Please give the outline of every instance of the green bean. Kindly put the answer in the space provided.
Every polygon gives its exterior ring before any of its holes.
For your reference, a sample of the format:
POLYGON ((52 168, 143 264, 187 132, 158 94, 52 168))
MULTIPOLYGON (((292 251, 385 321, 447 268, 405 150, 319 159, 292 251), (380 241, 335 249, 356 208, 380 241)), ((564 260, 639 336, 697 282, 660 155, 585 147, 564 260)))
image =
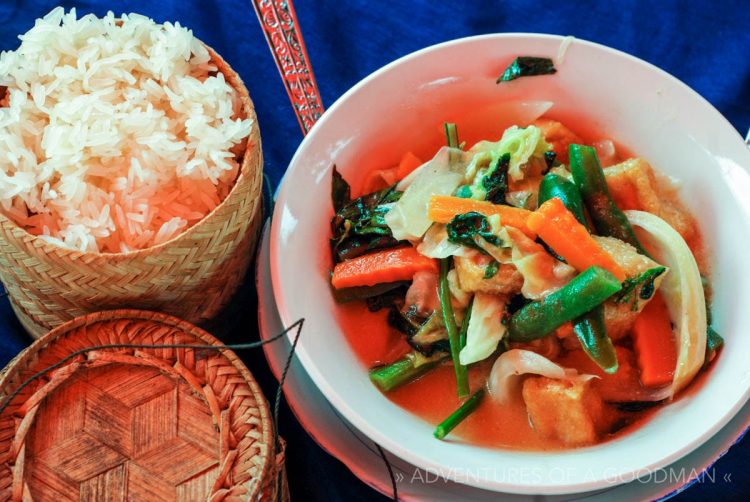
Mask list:
POLYGON ((461 406, 442 422, 437 426, 434 432, 434 436, 438 439, 443 439, 453 429, 465 419, 477 408, 485 394, 484 389, 480 389, 465 401, 461 406))
POLYGON ((508 324, 509 340, 525 342, 544 337, 558 327, 566 322, 571 321, 595 308, 621 289, 621 284, 611 273, 600 267, 592 266, 584 271, 559 290, 538 301, 530 303, 523 307, 512 316, 508 324))
MULTIPOLYGON (((611 339, 607 336, 603 306, 599 305, 573 321, 573 328, 584 350, 595 363, 608 373, 615 373, 618 368, 617 356, 611 339)), ((583 201, 578 187, 564 177, 551 173, 543 178, 539 190, 539 205, 553 197, 559 198, 565 206, 587 230, 592 231, 586 218, 583 201)))
POLYGON ((607 336, 604 318, 604 311, 601 304, 589 312, 574 320, 573 325, 574 331, 579 340, 584 351, 593 361, 607 373, 611 374, 616 372, 619 366, 615 349, 611 339, 607 336))
POLYGON ((446 142, 449 147, 454 148, 459 148, 459 142, 458 137, 457 128, 455 123, 451 123, 445 122, 444 126, 446 137, 446 142))
POLYGON ((602 235, 614 237, 632 245, 642 254, 649 256, 641 244, 627 218, 614 201, 610 194, 603 171, 601 167, 594 148, 582 145, 571 144, 569 148, 570 166, 574 181, 579 188, 596 230, 602 235))
POLYGON ((556 197, 560 199, 568 210, 570 210, 579 222, 588 228, 589 226, 585 216, 584 205, 579 189, 574 183, 559 175, 552 173, 545 175, 540 184, 538 195, 538 206, 552 198, 556 197))
POLYGON ((441 362, 447 358, 447 353, 436 354, 427 358, 415 352, 408 354, 392 364, 379 367, 370 370, 369 375, 372 382, 383 391, 387 392, 412 381, 423 375, 435 367, 441 362))
POLYGON ((440 263, 439 290, 439 298, 445 326, 448 336, 450 347, 451 356, 455 371, 457 386, 458 396, 463 397, 469 394, 468 372, 465 366, 461 365, 459 360, 460 344, 460 336, 456 324, 451 301, 451 296, 447 276, 448 275, 451 257, 442 259, 440 263))

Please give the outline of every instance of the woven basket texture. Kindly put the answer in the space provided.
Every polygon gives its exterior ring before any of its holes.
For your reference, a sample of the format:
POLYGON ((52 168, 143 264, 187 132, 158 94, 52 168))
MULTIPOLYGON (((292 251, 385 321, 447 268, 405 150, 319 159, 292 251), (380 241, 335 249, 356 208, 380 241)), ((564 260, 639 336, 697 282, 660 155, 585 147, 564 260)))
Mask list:
POLYGON ((107 309, 134 308, 162 311, 193 323, 199 324, 216 316, 227 303, 244 277, 255 245, 261 220, 263 164, 260 136, 253 104, 241 79, 218 54, 209 48, 212 60, 241 97, 243 116, 254 120, 251 136, 243 146, 239 175, 232 189, 224 201, 202 220, 168 242, 138 251, 115 254, 84 253, 56 246, 28 233, 0 213, 0 278, 8 292, 13 308, 26 330, 37 338, 53 328, 80 315, 107 309))
MULTIPOLYGON (((23 389, 0 416, 0 500, 66 501, 71 500, 217 501, 288 500, 282 453, 274 455, 272 422, 267 403, 252 375, 233 352, 201 349, 121 349, 99 349, 78 356, 23 389)), ((220 345, 215 338, 195 326, 166 315, 144 311, 122 310, 96 313, 73 320, 50 332, 19 355, 0 376, 0 403, 32 375, 83 348, 108 344, 185 344, 220 345)))

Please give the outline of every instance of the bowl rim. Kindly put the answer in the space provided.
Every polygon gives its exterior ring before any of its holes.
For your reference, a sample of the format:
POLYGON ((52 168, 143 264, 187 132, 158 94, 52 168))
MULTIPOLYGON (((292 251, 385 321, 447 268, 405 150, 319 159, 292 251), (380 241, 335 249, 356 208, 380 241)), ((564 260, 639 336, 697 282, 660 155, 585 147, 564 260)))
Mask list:
MULTIPOLYGON (((280 216, 276 214, 284 205, 278 203, 289 198, 290 183, 285 182, 291 169, 302 164, 300 160, 307 146, 313 142, 322 125, 328 122, 335 113, 349 98, 371 82, 394 68, 428 53, 459 45, 492 40, 499 42, 515 39, 530 39, 562 42, 572 37, 572 43, 584 45, 644 67, 687 93, 692 101, 728 128, 726 132, 742 144, 750 156, 744 139, 729 121, 703 96, 669 72, 649 62, 620 50, 582 38, 542 33, 508 32, 477 35, 453 39, 426 47, 402 56, 367 75, 344 93, 328 108, 297 148, 280 183, 276 193, 274 211, 271 222, 270 245, 270 267, 275 301, 283 325, 288 326, 293 320, 283 294, 283 284, 278 259, 281 239, 280 216)), ((455 479, 457 475, 438 462, 414 453, 398 444, 374 427, 351 406, 326 379, 305 349, 304 344, 300 344, 295 352, 312 380, 334 407, 359 430, 373 441, 410 463, 424 469, 433 469, 450 479, 486 489, 516 494, 560 495, 586 492, 614 486, 639 477, 651 471, 663 468, 693 451, 714 435, 732 419, 750 398, 750 387, 746 388, 742 396, 721 419, 716 422, 697 438, 683 445, 672 454, 637 469, 620 469, 612 476, 618 480, 613 482, 602 479, 589 481, 540 484, 505 481, 455 479)), ((574 448, 557 452, 549 452, 550 456, 559 453, 570 453, 578 450, 574 448)), ((521 450, 498 450, 508 453, 531 453, 521 450)), ((749 170, 747 165, 742 165, 745 170, 749 170)))

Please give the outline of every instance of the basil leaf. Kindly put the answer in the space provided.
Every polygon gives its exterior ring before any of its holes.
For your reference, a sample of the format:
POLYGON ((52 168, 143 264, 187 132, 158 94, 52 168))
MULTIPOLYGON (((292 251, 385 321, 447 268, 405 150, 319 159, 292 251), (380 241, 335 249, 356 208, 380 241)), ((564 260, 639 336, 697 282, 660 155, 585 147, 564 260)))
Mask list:
POLYGON ((400 306, 394 304, 390 308, 388 318, 388 325, 410 337, 416 334, 422 325, 429 318, 419 314, 415 305, 413 305, 403 310, 400 306))
POLYGON ((706 310, 707 332, 705 357, 704 368, 713 360, 717 353, 724 346, 724 340, 722 336, 712 328, 713 320, 712 310, 708 302, 711 296, 710 292, 711 288, 710 281, 707 277, 701 275, 701 280, 704 291, 704 297, 706 305, 706 310))
POLYGON ((494 277, 497 273, 499 269, 499 262, 495 260, 493 260, 493 261, 489 263, 485 269, 485 270, 483 278, 486 279, 490 279, 494 277))
POLYGON ((655 292, 655 286, 654 281, 666 271, 666 267, 660 266, 649 269, 637 276, 625 279, 622 284, 622 289, 614 296, 613 300, 617 303, 628 303, 633 302, 633 310, 637 310, 638 299, 644 300, 649 300, 655 292))
POLYGON ((505 196, 508 189, 508 171, 510 164, 511 154, 506 152, 500 158, 496 166, 491 166, 489 170, 489 174, 483 177, 481 182, 482 186, 486 192, 486 200, 496 204, 505 204, 505 196))
POLYGON ((340 261, 357 257, 375 250, 393 247, 399 244, 399 241, 390 236, 359 236, 345 237, 338 243, 334 244, 332 239, 332 244, 334 248, 334 255, 335 261, 340 261))
POLYGON ((724 345, 723 337, 710 326, 708 326, 707 333, 707 339, 706 350, 708 354, 713 354, 720 348, 724 345))
POLYGON ((709 364, 713 360, 717 352, 724 346, 724 338, 711 326, 712 322, 712 310, 707 305, 706 309, 707 325, 708 323, 707 332, 705 358, 704 366, 709 364))
POLYGON ((554 166, 557 155, 554 151, 548 151, 544 153, 544 157, 546 165, 548 169, 554 166))
POLYGON ((556 167, 562 164, 557 160, 557 154, 553 151, 548 151, 544 153, 544 157, 546 168, 541 174, 547 174, 552 167, 556 167))
POLYGON ((514 60, 497 80, 496 83, 511 81, 521 77, 542 75, 553 74, 557 71, 554 67, 552 60, 548 58, 519 56, 514 60))
POLYGON ((442 319, 442 314, 438 311, 426 317, 419 314, 414 305, 404 310, 399 310, 398 306, 391 306, 388 317, 388 324, 406 335, 406 342, 421 354, 428 357, 437 352, 449 352, 450 348, 442 319))
MULTIPOLYGON (((392 233, 385 220, 385 216, 390 209, 390 205, 400 199, 402 192, 396 190, 395 185, 384 189, 368 194, 347 202, 337 210, 331 221, 332 238, 330 242, 334 255, 335 261, 356 257, 372 250, 395 246, 399 242, 392 237, 392 233)), ((343 185, 338 182, 334 175, 334 184, 339 183, 339 187, 331 189, 334 195, 343 192, 343 185)), ((339 201, 344 199, 340 196, 339 201)))
POLYGON ((482 238, 491 244, 500 245, 501 243, 500 239, 492 233, 491 225, 485 216, 475 211, 455 216, 452 220, 446 227, 449 241, 458 244, 479 250, 486 254, 486 253, 476 242, 476 238, 482 238))
POLYGON ((336 165, 333 166, 332 183, 332 190, 331 194, 334 212, 337 212, 343 208, 351 199, 351 191, 350 186, 344 179, 337 170, 336 165))

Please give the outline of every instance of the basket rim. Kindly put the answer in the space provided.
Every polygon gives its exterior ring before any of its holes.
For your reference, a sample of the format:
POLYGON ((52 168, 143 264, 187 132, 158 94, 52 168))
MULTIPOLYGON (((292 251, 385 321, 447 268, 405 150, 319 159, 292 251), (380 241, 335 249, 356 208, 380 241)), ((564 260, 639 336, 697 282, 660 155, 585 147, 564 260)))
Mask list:
MULTIPOLYGON (((86 252, 57 245, 46 241, 39 236, 31 234, 0 211, 0 226, 6 227, 18 238, 38 249, 47 253, 54 252, 57 256, 78 259, 89 256, 96 257, 102 256, 111 259, 124 259, 137 258, 144 254, 149 254, 155 251, 159 251, 197 231, 208 220, 217 212, 224 207, 226 202, 236 193, 238 185, 250 175, 251 161, 254 155, 258 155, 258 164, 262 165, 262 148, 257 116, 252 99, 241 77, 212 47, 195 37, 208 51, 212 61, 216 64, 219 70, 238 93, 242 104, 242 108, 246 115, 253 120, 253 127, 247 139, 247 143, 242 156, 239 172, 227 195, 215 207, 196 223, 168 240, 158 244, 125 252, 110 253, 86 252)), ((259 196, 262 190, 262 183, 259 183, 257 192, 259 196)))
MULTIPOLYGON (((36 340, 13 359, 0 372, 0 402, 4 402, 15 389, 8 389, 9 381, 18 376, 18 372, 24 368, 33 367, 35 357, 43 351, 52 347, 59 338, 69 332, 79 328, 105 322, 123 320, 148 321, 174 328, 187 334, 208 345, 224 345, 220 340, 201 328, 181 319, 160 312, 132 309, 115 309, 96 312, 77 317, 51 330, 43 336, 36 340)), ((257 382, 250 371, 232 349, 216 350, 217 354, 227 359, 241 376, 248 387, 260 413, 260 436, 259 442, 268 446, 265 450, 261 449, 255 454, 262 459, 262 470, 258 478, 259 482, 249 485, 251 499, 254 494, 262 493, 266 483, 277 475, 277 455, 274 443, 273 422, 268 403, 257 382)))

